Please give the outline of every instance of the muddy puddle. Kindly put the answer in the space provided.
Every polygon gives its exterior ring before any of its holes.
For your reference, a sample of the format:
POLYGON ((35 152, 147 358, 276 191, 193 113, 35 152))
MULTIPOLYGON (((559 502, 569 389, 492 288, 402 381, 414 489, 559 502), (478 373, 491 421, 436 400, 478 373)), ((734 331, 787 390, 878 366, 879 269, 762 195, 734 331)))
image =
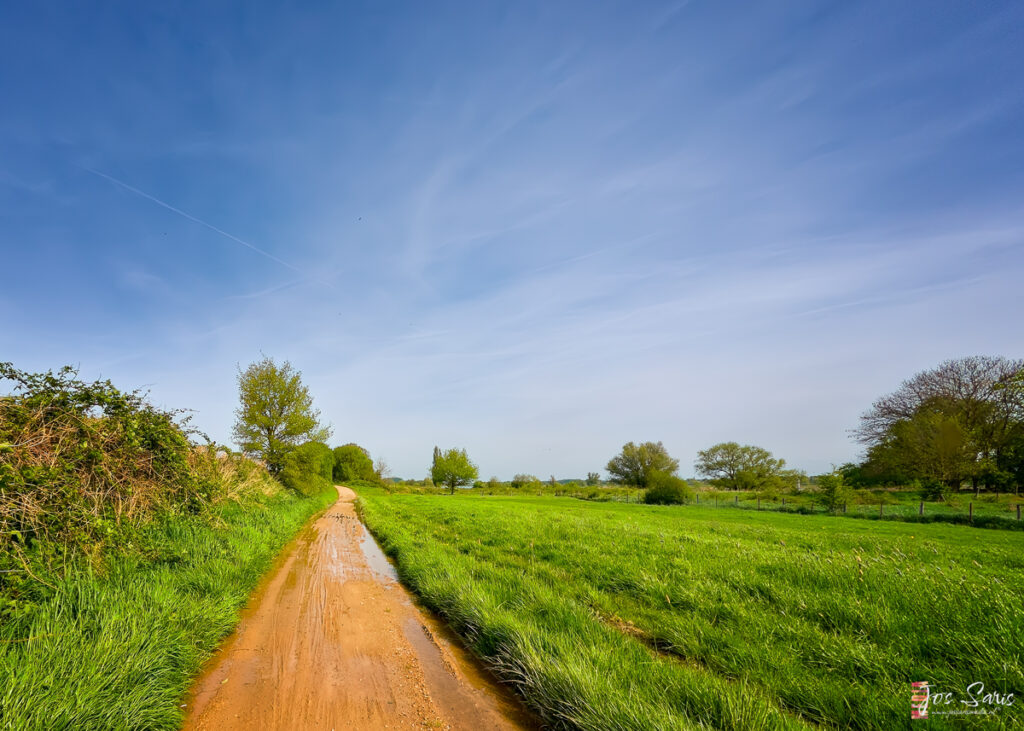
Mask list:
POLYGON ((377 579, 385 583, 397 583, 399 579, 397 570, 380 547, 370 532, 363 525, 363 534, 359 543, 365 562, 377 579))
POLYGON ((494 729, 538 728, 538 723, 507 688, 498 684, 441 621, 419 606, 399 582, 396 570, 354 513, 352 490, 339 487, 339 501, 300 533, 250 600, 237 629, 207 665, 193 689, 187 709, 185 729, 381 729, 385 728, 494 729))
MULTIPOLYGON (((403 603, 411 610, 403 622, 403 633, 420 660, 432 696, 441 708, 468 721, 475 719, 483 723, 487 717, 486 710, 492 706, 509 720, 515 722, 515 728, 540 728, 538 721, 523 708, 520 702, 510 690, 500 685, 482 663, 466 649, 456 634, 400 584, 397 569, 379 546, 370 531, 363 526, 364 537, 359 543, 366 562, 376 579, 401 594, 403 603)), ((487 727, 470 725, 474 728, 487 727)))

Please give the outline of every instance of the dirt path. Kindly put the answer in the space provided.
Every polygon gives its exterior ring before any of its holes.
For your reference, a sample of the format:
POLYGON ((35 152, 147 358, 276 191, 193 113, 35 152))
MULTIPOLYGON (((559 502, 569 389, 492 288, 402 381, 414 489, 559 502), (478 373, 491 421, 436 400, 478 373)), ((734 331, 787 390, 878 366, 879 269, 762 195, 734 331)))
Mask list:
POLYGON ((214 657, 194 687, 184 729, 286 729, 290 731, 360 729, 517 729, 534 727, 510 693, 495 684, 450 637, 442 625, 417 609, 354 512, 352 490, 339 486, 339 500, 299 536, 251 600, 235 633, 214 657))

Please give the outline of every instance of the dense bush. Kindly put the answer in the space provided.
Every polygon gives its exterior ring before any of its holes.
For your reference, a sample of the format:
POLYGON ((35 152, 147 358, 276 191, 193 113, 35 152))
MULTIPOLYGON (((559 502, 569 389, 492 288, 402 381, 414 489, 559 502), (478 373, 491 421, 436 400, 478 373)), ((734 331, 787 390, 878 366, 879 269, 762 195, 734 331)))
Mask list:
POLYGON ((0 625, 25 615, 52 596, 54 580, 84 560, 92 568, 103 566, 110 556, 131 555, 146 561, 162 552, 150 539, 161 526, 173 522, 207 526, 218 522, 227 504, 247 504, 280 495, 284 491, 261 464, 213 445, 195 446, 189 439, 194 433, 179 413, 156 409, 138 392, 124 393, 106 381, 83 383, 71 367, 38 375, 22 372, 0 363, 0 377, 14 384, 8 395, 0 397, 0 625))
POLYGON ((218 496, 219 484, 201 464, 215 456, 198 454, 189 437, 193 435, 180 411, 163 411, 148 403, 140 392, 121 392, 108 381, 82 382, 71 367, 40 374, 21 372, 8 363, 0 363, 0 379, 14 383, 11 394, 0 397, 0 547, 13 541, 22 545, 45 538, 80 545, 102 541, 116 527, 141 522, 163 508, 197 513, 218 496))
POLYGON ((662 471, 654 470, 649 475, 647 479, 648 488, 644 494, 644 502, 648 504, 684 504, 692 495, 692 491, 688 483, 683 479, 662 471))
POLYGON ((926 478, 916 482, 923 500, 944 501, 951 491, 948 485, 937 479, 933 478, 926 478))
POLYGON ((278 477, 284 486, 302 495, 309 496, 317 495, 332 488, 333 482, 332 476, 334 464, 334 457, 330 447, 320 442, 307 442, 289 451, 285 456, 282 469, 278 477))
POLYGON ((354 444, 347 444, 333 449, 333 480, 337 483, 348 483, 356 480, 375 481, 376 477, 373 463, 367 451, 358 445, 354 444))

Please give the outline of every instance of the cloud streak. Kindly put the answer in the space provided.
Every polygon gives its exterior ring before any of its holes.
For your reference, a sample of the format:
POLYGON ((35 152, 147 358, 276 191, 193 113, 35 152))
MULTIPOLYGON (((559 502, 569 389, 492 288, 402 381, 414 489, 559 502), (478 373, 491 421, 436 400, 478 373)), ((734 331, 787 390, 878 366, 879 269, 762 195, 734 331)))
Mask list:
POLYGON ((327 283, 308 276, 303 270, 265 250, 189 213, 110 175, 95 169, 87 167, 81 168, 91 174, 113 183, 117 186, 149 201, 186 219, 202 226, 225 238, 253 251, 269 260, 305 277, 326 285, 327 283))

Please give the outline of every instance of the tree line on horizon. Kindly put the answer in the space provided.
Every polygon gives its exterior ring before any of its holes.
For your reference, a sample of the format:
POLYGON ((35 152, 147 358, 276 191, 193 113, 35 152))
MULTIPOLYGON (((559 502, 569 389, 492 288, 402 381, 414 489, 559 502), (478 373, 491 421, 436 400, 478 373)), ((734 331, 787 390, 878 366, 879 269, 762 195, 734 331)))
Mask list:
MULTIPOLYGON (((977 356, 946 361, 905 381, 895 392, 879 398, 863 416, 853 436, 867 448, 862 461, 842 465, 829 474, 812 478, 762 447, 723 441, 699 452, 694 467, 699 477, 722 489, 770 494, 821 482, 842 487, 910 486, 918 488, 932 500, 968 485, 976 491, 1018 491, 1024 479, 1024 360, 977 356)), ((363 480, 380 482, 388 478, 386 465, 374 463, 366 449, 351 443, 332 449, 326 444, 331 428, 323 425, 300 375, 287 361, 280 367, 267 357, 239 373, 240 403, 233 436, 244 452, 259 456, 284 484, 304 492, 328 482, 363 480)), ((660 442, 628 443, 604 466, 613 483, 647 489, 681 502, 691 487, 678 475, 679 463, 660 442)), ((479 470, 464 448, 435 448, 426 484, 443 486, 453 494, 458 487, 505 484, 493 477, 486 483, 479 481, 479 470)), ((514 488, 543 483, 531 474, 517 473, 508 484, 514 488)), ((598 472, 588 472, 585 484, 593 487, 603 482, 598 472)), ((552 476, 551 486, 561 484, 552 476)))
MULTIPOLYGON (((812 481, 825 491, 840 491, 845 487, 903 486, 920 489, 923 497, 939 500, 967 485, 976 492, 1018 492, 1024 482, 1024 361, 997 357, 977 356, 948 360, 903 382, 896 391, 878 399, 862 417, 854 436, 867 450, 859 463, 848 463, 812 481)), ((761 447, 724 442, 699 452, 695 471, 717 487, 734 490, 770 491, 811 481, 804 472, 785 468, 785 462, 761 447)), ((607 466, 608 473, 625 483, 644 487, 650 475, 661 471, 675 475, 679 464, 668 455, 661 442, 635 445, 631 442, 607 466)))

